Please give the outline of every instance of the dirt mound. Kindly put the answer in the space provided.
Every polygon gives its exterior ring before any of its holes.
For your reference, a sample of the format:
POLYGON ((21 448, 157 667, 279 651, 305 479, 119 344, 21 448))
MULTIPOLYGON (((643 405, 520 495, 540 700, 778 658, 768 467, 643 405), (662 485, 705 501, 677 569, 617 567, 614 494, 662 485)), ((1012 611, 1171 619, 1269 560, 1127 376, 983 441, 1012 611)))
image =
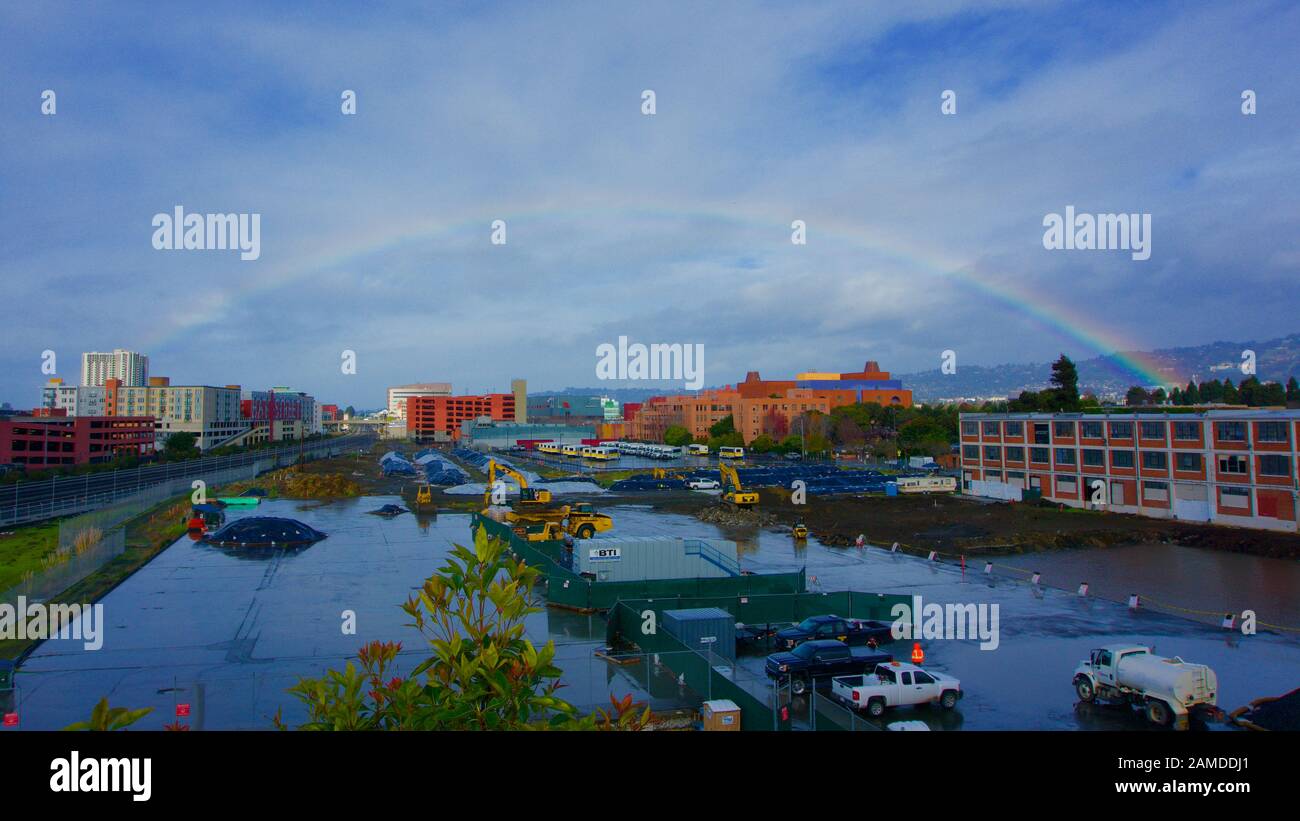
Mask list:
POLYGON ((322 474, 308 473, 292 470, 283 470, 270 473, 258 478, 257 483, 268 490, 271 494, 279 497, 303 499, 324 499, 344 497, 354 497, 362 495, 362 486, 346 475, 339 473, 322 474))
POLYGON ((735 527, 746 526, 754 526, 761 527, 775 524, 778 520, 776 516, 756 508, 745 509, 723 504, 713 504, 695 511, 695 516, 703 521, 723 526, 735 527))

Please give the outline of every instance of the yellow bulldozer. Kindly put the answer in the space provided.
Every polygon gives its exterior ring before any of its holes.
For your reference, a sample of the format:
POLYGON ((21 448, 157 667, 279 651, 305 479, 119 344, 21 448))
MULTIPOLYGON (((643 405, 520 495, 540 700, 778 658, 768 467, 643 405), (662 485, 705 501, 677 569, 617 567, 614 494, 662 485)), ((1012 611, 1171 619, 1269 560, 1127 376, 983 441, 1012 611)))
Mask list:
POLYGON ((720 461, 719 466, 722 488, 722 498, 727 502, 739 508, 751 508, 757 505, 760 497, 757 492, 744 490, 736 470, 732 466, 720 461))

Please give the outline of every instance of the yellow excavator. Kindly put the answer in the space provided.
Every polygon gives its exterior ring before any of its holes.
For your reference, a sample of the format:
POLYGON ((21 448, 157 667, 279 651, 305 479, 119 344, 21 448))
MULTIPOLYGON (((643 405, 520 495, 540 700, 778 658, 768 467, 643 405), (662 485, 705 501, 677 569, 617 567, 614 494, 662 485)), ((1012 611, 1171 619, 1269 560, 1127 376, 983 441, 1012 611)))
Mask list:
POLYGON ((552 504, 552 495, 549 490, 531 488, 525 476, 518 471, 506 465, 496 463, 494 459, 488 462, 488 480, 484 495, 484 504, 490 506, 492 502, 492 495, 497 479, 498 470, 503 474, 514 479, 520 485, 520 498, 515 506, 516 510, 533 510, 542 511, 552 504))
POLYGON ((725 501, 739 508, 751 508, 759 504, 759 496, 757 492, 744 490, 736 470, 732 466, 720 461, 719 466, 723 494, 721 495, 725 501))
POLYGON ((554 538, 554 525, 579 538, 590 538, 597 533, 611 530, 614 522, 609 515, 598 513, 590 503, 555 506, 550 490, 530 487, 525 476, 516 470, 491 460, 488 467, 488 483, 484 496, 484 506, 492 506, 492 490, 496 482, 497 470, 516 480, 520 486, 520 498, 503 517, 509 524, 544 525, 533 532, 540 534, 543 539, 554 538))

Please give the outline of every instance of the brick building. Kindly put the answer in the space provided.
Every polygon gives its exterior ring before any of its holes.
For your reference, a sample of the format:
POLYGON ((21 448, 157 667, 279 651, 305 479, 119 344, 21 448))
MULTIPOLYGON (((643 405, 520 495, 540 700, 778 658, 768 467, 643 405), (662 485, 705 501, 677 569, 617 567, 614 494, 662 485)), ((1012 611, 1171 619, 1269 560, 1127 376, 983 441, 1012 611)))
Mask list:
POLYGON ((418 442, 442 442, 459 440, 461 436, 461 422, 487 416, 494 421, 519 421, 516 416, 516 393, 496 393, 476 396, 411 396, 405 399, 407 436, 418 442))
POLYGON ((1295 531, 1298 482, 1296 441, 1300 434, 1300 411, 1279 409, 1201 410, 1186 413, 1128 412, 1057 414, 961 414, 960 428, 963 492, 1017 499, 1025 488, 1039 490, 1043 498, 1077 507, 1100 508, 1157 517, 1295 531))
POLYGON ((814 411, 827 414, 834 408, 859 402, 904 407, 912 406, 912 392, 869 360, 862 371, 849 373, 810 372, 797 374, 795 380, 763 380, 757 371, 750 371, 738 385, 702 391, 695 394, 656 397, 646 400, 630 419, 629 437, 635 440, 659 442, 669 426, 685 427, 696 438, 705 438, 712 425, 731 416, 746 445, 765 432, 779 438, 783 430, 788 431, 793 420, 803 414, 814 411))
POLYGON ((118 455, 145 455, 153 452, 155 432, 153 417, 66 416, 60 410, 40 409, 29 416, 14 416, 0 419, 0 463, 21 465, 33 469, 70 466, 106 462, 118 455))

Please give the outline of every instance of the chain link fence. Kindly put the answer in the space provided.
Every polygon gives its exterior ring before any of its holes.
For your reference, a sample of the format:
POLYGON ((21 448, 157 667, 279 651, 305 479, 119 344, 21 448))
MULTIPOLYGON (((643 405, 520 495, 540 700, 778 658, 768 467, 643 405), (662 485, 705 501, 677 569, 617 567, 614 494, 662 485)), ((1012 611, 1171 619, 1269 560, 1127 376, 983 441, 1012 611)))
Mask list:
POLYGON ((260 465, 259 472, 291 465, 299 460, 332 456, 353 449, 368 447, 374 440, 373 436, 362 434, 219 457, 210 457, 125 470, 109 471, 78 476, 0 485, 0 527, 10 526, 94 511, 134 497, 143 491, 163 486, 172 488, 199 478, 213 484, 211 477, 239 469, 260 465))

